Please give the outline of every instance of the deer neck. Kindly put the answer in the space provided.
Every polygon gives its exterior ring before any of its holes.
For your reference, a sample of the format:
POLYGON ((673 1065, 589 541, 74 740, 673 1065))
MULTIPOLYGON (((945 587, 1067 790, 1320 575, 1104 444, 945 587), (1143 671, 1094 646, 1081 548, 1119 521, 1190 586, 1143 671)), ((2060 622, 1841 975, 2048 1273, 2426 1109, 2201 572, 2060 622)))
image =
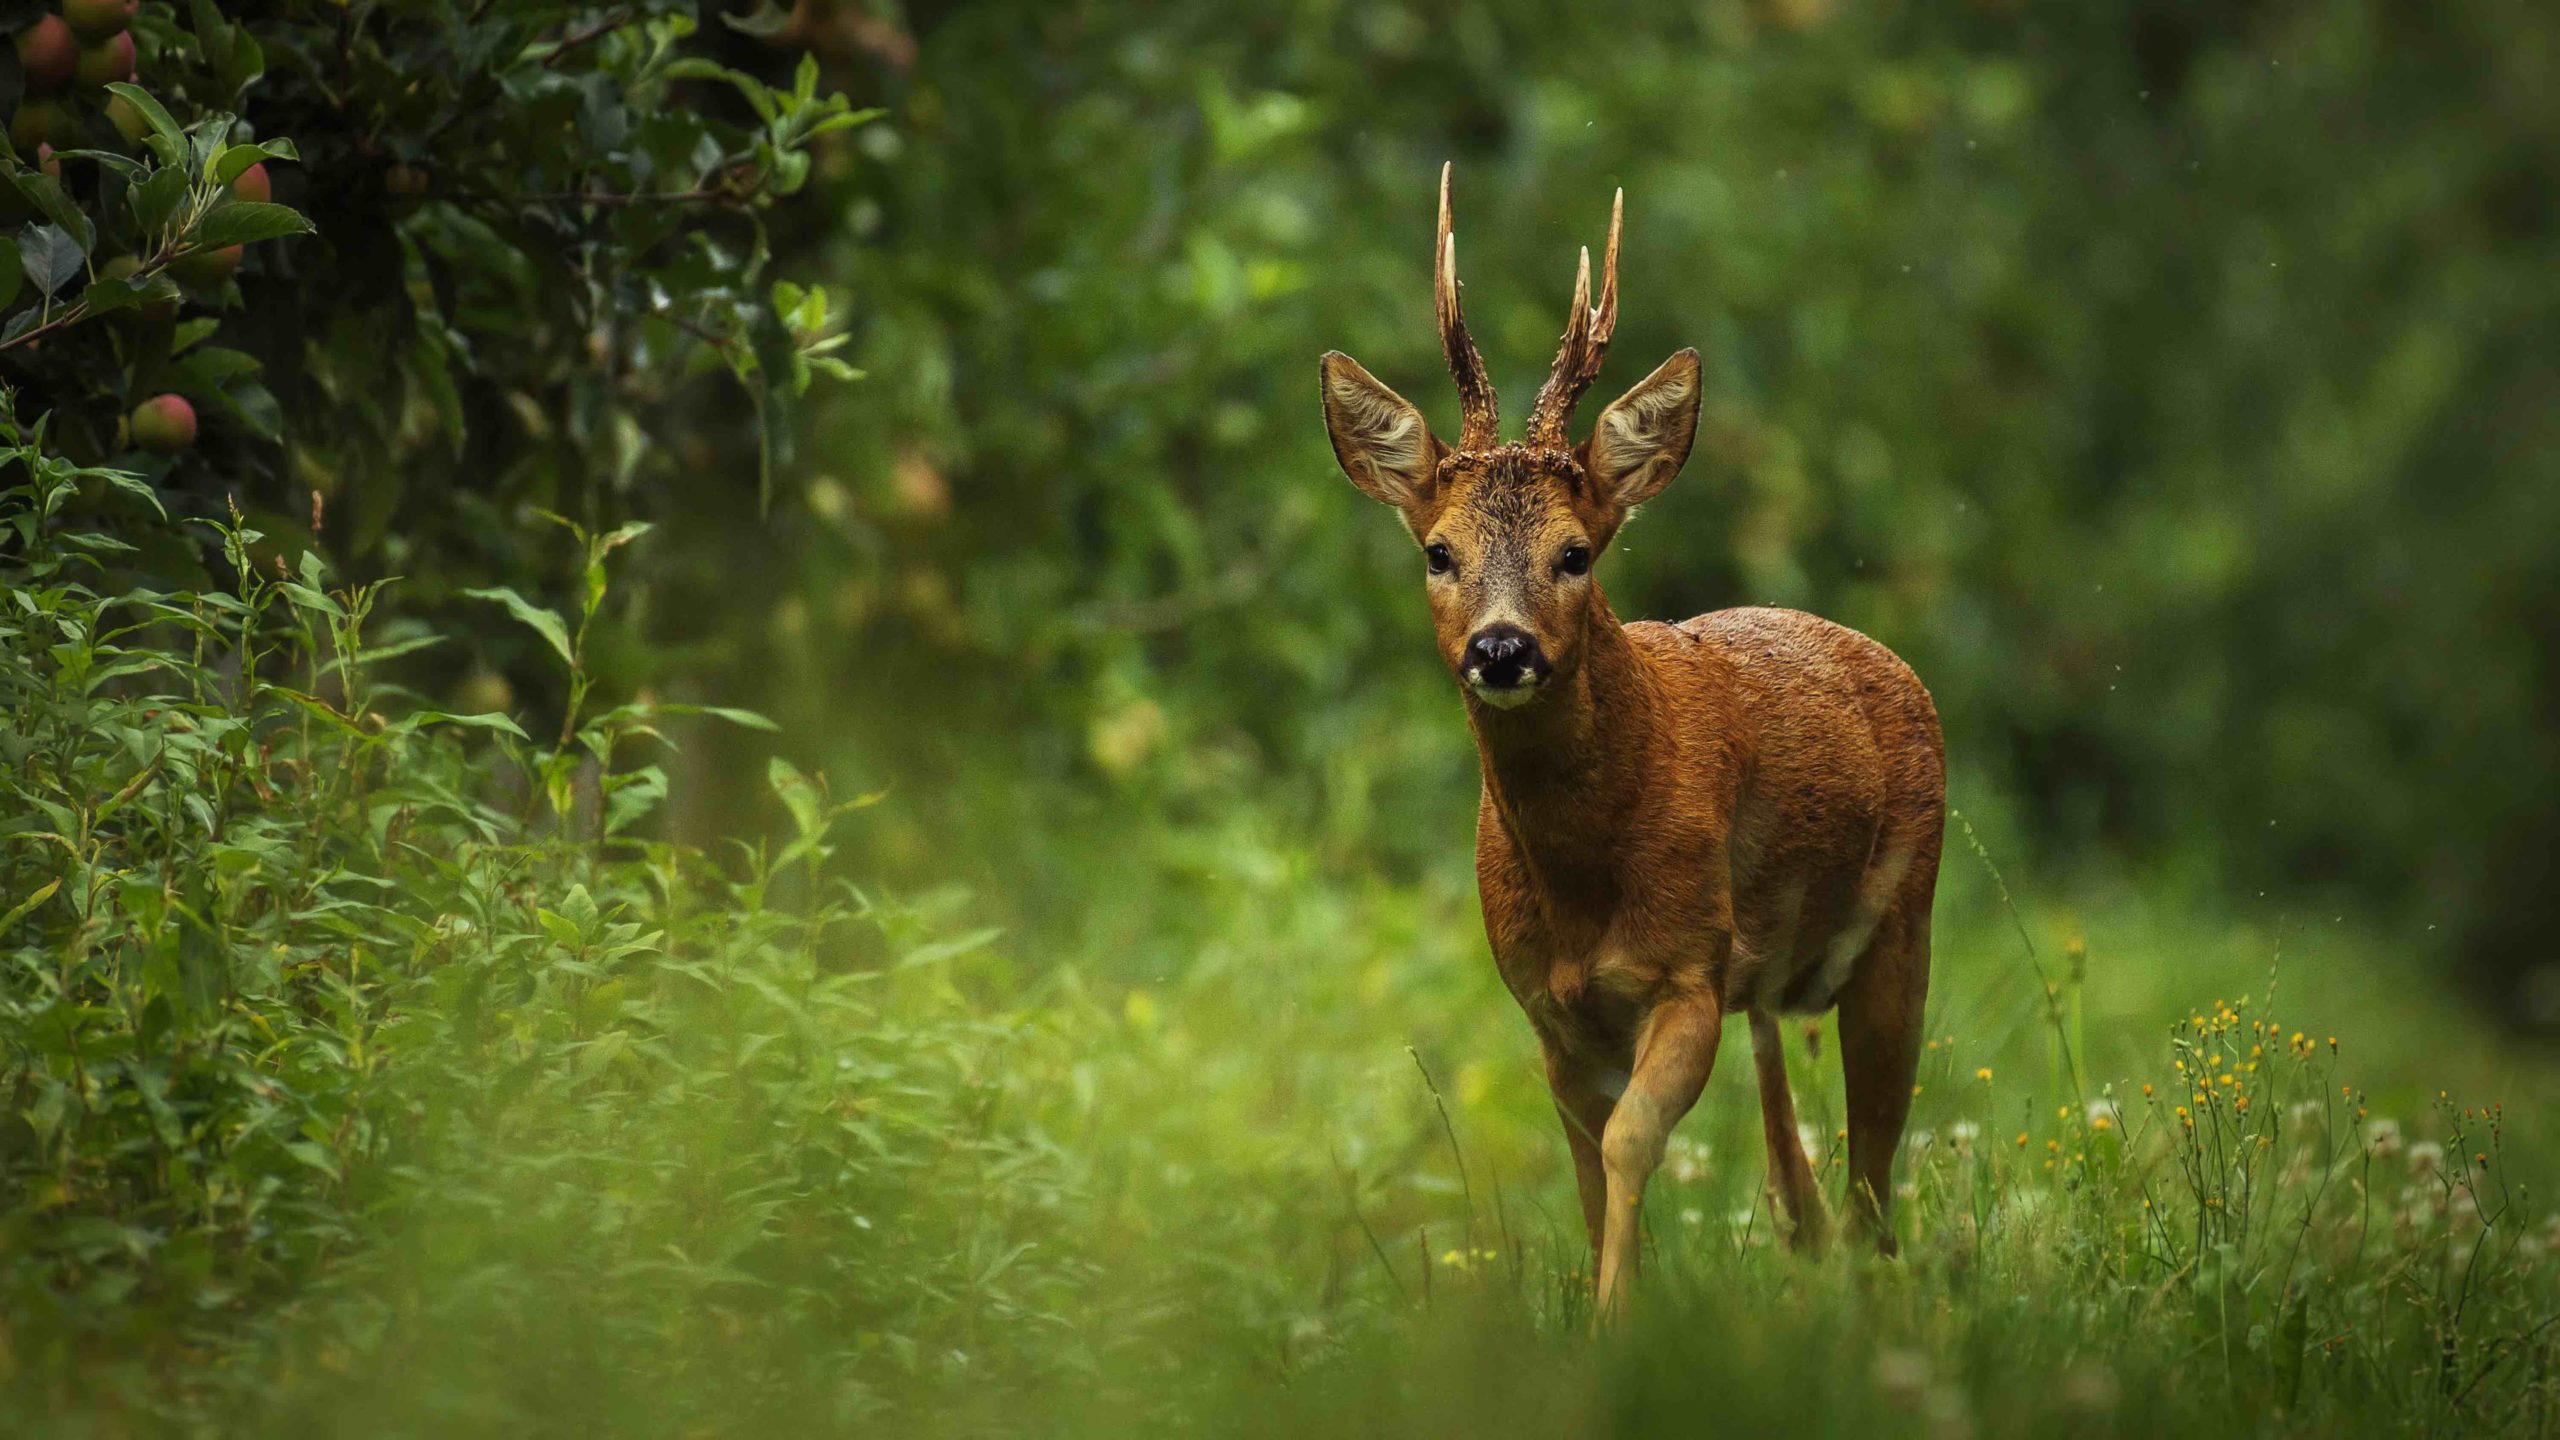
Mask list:
POLYGON ((1595 583, 1581 660, 1538 701, 1511 711, 1486 706, 1470 695, 1465 702, 1478 746, 1486 792, 1534 884, 1543 890, 1578 892, 1604 902, 1612 892, 1623 836, 1651 786, 1658 730, 1664 722, 1650 667, 1621 627, 1595 583))

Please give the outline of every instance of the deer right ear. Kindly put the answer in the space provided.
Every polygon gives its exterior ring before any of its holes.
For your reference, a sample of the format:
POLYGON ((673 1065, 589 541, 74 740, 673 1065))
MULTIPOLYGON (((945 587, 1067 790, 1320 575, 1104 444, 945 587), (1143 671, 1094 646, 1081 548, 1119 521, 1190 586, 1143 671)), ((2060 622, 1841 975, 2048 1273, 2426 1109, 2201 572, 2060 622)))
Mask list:
POLYGON ((1694 441, 1701 405, 1700 360, 1696 350, 1683 348, 1601 413, 1585 449, 1585 461, 1602 497, 1622 513, 1658 494, 1682 468, 1694 441))
POLYGON ((1442 449, 1417 408, 1387 387, 1347 355, 1331 351, 1322 358, 1321 370, 1325 415, 1333 448, 1341 468, 1356 487, 1382 503, 1408 510, 1430 498, 1442 449))

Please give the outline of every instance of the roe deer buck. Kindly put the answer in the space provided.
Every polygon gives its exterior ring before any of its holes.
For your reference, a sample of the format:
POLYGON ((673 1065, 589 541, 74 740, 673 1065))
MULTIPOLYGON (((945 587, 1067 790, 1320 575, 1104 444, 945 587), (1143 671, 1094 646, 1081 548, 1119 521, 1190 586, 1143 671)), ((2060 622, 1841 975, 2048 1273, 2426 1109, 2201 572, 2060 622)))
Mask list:
POLYGON ((1929 925, 1944 819, 1942 739, 1932 699, 1911 671, 1879 642, 1815 616, 1777 608, 1724 609, 1677 624, 1617 621, 1592 569, 1633 508, 1665 488, 1689 454, 1702 399, 1699 356, 1684 348, 1607 408, 1579 447, 1566 433, 1573 405, 1597 375, 1615 324, 1622 191, 1613 210, 1596 306, 1584 249, 1567 327, 1520 444, 1499 441, 1495 393, 1462 317, 1444 167, 1435 268, 1437 324, 1464 415, 1454 448, 1434 437, 1419 410, 1338 351, 1321 361, 1325 415, 1338 462, 1357 488, 1396 509, 1424 556, 1438 649, 1459 679, 1482 770, 1476 861, 1486 930, 1503 979, 1534 1027, 1577 1171, 1603 1318, 1623 1307, 1637 1263, 1640 1198, 1672 1127, 1700 1096, 1728 1013, 1748 1013, 1773 1188, 1801 1245, 1820 1244, 1827 1222, 1793 1112, 1776 1016, 1838 1007, 1853 1218, 1890 1255, 1891 1168, 1912 1096, 1929 966, 1929 925))

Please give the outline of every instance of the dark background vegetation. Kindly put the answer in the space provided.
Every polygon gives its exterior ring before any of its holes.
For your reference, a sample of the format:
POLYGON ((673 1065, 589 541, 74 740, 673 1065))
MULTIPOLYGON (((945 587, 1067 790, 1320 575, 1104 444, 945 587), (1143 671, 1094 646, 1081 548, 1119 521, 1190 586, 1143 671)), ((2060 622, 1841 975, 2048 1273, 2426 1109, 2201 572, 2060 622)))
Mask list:
POLYGON ((845 737, 840 763, 887 781, 917 857, 983 842, 1031 905, 1075 908, 1058 856, 1132 808, 1272 807, 1332 834, 1343 863, 1409 864, 1456 847, 1473 783, 1399 530, 1334 476, 1315 416, 1313 356, 1343 347, 1449 423, 1427 303, 1431 179, 1452 158, 1471 317, 1516 412, 1553 351, 1577 245, 1598 243, 1614 186, 1628 191, 1624 319, 1607 388, 1688 343, 1708 357, 1708 416, 1696 458, 1603 567, 1622 615, 1676 616, 1746 601, 1803 606, 1871 631, 1915 663, 1944 710, 1962 804, 2015 806, 2043 866, 2167 860, 2231 896, 2373 913, 2404 937, 2412 979, 2459 969, 2489 1011, 2528 1024, 2560 1018, 2547 934, 2560 890, 2560 635, 2560 399, 2555 26, 2530 7, 2265 4, 1843 6, 1795 1, 1670 6, 917 7, 912 56, 863 21, 810 19, 810 35, 896 114, 791 243, 852 280, 863 383, 822 403, 809 475, 740 557, 730 606, 693 612, 683 634, 737 655, 726 689, 782 675, 768 702, 845 737))

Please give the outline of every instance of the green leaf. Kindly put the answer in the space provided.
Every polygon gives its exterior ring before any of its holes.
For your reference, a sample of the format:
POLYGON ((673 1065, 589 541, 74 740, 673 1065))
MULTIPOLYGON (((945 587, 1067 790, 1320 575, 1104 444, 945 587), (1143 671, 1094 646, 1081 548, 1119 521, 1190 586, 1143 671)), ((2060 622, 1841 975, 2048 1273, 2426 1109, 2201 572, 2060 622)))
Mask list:
POLYGON ((189 237, 194 245, 205 248, 219 248, 312 232, 315 228, 301 213, 283 205, 265 202, 233 201, 213 210, 189 237))
POLYGON ((293 581, 279 582, 279 588, 297 608, 314 611, 342 621, 347 614, 335 599, 306 584, 293 581))
POLYGON ((140 184, 129 189, 127 199, 138 227, 147 238, 157 236, 166 230, 186 197, 188 189, 184 170, 174 167, 162 167, 140 184))
POLYGON ((218 158, 214 166, 212 179, 226 188, 249 169, 269 159, 298 160, 296 149, 289 140, 273 140, 248 144, 236 144, 228 147, 218 158))
POLYGON ((127 472, 103 468, 84 472, 104 481, 113 487, 148 504, 165 520, 167 512, 154 488, 140 476, 127 472))
POLYGON ((212 0, 192 0, 191 19, 199 51, 214 72, 220 75, 233 61, 234 31, 212 0))
POLYGON ((982 948, 999 938, 1004 933, 1001 928, 989 927, 923 946, 900 958, 896 967, 903 970, 946 961, 982 948))
POLYGON ((769 732, 778 732, 780 728, 776 722, 755 711, 732 707, 684 704, 669 704, 658 707, 662 712, 670 714, 702 714, 721 719, 744 728, 769 732))
POLYGON ((40 887, 26 899, 14 906, 4 915, 0 915, 0 932, 4 932, 12 925, 33 911, 56 893, 61 885, 61 878, 57 877, 40 887))
POLYGON ((823 829, 822 795, 818 787, 793 764, 781 756, 773 756, 768 763, 768 783, 789 810, 802 837, 814 836, 823 829))
POLYGON ((574 671, 577 663, 565 622, 554 612, 532 604, 509 586, 468 588, 463 591, 466 596, 501 603, 515 619, 536 631, 574 671))
POLYGON ((22 233, 18 251, 22 271, 42 295, 50 297, 81 273, 85 263, 84 252, 74 239, 57 226, 30 224, 22 233))
POLYGON ((35 206, 51 223, 76 240, 80 251, 85 254, 94 241, 94 231, 88 218, 54 179, 36 170, 8 171, 6 177, 29 203, 35 206))
POLYGON ((497 731, 528 742, 531 738, 518 724, 505 714, 495 712, 465 715, 433 710, 418 711, 410 717, 413 723, 421 726, 442 724, 497 731))
POLYGON ((792 23, 791 11, 770 0, 759 0, 758 8, 744 16, 721 14, 719 18, 724 25, 736 31, 761 39, 770 39, 787 31, 792 23))
POLYGON ((23 282, 22 258, 16 241, 0 235, 0 308, 4 308, 15 299, 23 282))
POLYGON ((104 314, 150 299, 177 299, 179 293, 175 284, 163 275, 155 274, 147 277, 98 280, 87 287, 80 298, 93 314, 104 314))
POLYGON ((185 132, 159 103, 146 91, 128 82, 115 82, 106 87, 110 93, 124 98, 142 114, 151 128, 150 145, 163 165, 178 166, 183 164, 188 149, 185 132))

